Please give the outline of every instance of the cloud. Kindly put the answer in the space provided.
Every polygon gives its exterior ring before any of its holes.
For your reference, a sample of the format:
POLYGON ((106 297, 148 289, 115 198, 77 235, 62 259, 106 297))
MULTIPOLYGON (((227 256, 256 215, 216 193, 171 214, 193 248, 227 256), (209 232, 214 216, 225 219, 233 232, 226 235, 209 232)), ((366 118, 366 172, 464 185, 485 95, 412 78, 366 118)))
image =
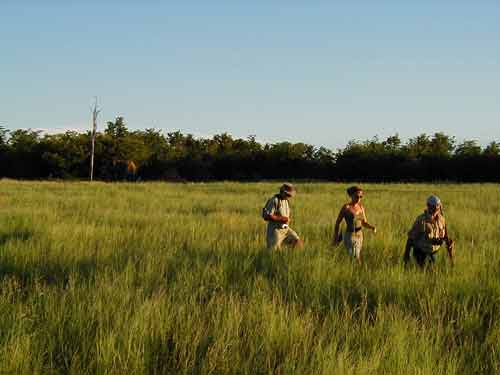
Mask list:
POLYGON ((39 131, 43 134, 47 134, 49 135, 65 133, 65 132, 72 131, 79 133, 84 133, 90 130, 90 128, 89 124, 70 124, 66 125, 56 126, 45 127, 41 127, 33 128, 33 130, 39 131))

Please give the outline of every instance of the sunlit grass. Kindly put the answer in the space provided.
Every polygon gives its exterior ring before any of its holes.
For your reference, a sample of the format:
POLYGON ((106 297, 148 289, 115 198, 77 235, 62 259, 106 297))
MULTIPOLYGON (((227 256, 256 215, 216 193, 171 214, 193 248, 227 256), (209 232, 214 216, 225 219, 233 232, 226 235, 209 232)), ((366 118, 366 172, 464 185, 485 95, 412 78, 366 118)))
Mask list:
POLYGON ((264 249, 265 222, 259 217, 263 204, 277 189, 279 183, 133 184, 22 182, 8 181, 0 182, 0 285, 0 373, 50 374, 199 373, 233 374, 237 373, 360 374, 434 374, 497 373, 500 369, 500 259, 497 245, 500 238, 500 190, 497 185, 453 185, 365 184, 365 205, 369 221, 377 226, 378 234, 365 233, 364 267, 358 267, 341 247, 331 249, 330 243, 334 220, 345 198, 345 184, 297 183, 299 193, 292 203, 292 227, 306 240, 304 249, 270 252, 264 249), (451 233, 457 241, 456 267, 451 268, 443 251, 433 272, 402 268, 401 259, 407 231, 430 193, 437 193, 444 202, 451 233))

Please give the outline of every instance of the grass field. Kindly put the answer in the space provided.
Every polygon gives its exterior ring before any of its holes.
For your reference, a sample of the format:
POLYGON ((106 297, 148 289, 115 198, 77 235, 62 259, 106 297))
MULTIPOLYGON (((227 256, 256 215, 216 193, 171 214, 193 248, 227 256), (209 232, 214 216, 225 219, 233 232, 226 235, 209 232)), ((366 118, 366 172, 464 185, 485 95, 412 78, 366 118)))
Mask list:
POLYGON ((133 184, 22 182, 0 181, 0 315, 0 373, 27 374, 153 374, 157 373, 268 374, 494 374, 500 372, 500 189, 498 185, 456 185, 364 184, 367 219, 378 227, 377 235, 366 232, 364 249, 365 265, 360 269, 341 248, 331 249, 330 242, 334 221, 342 203, 346 202, 345 184, 298 183, 299 195, 292 201, 293 228, 306 240, 304 249, 270 252, 263 249, 265 224, 260 215, 261 208, 278 187, 278 183, 241 184, 237 183, 185 184, 143 183, 133 184), (422 212, 428 194, 437 193, 444 202, 450 232, 458 244, 455 268, 450 267, 443 249, 433 273, 411 268, 405 271, 401 263, 406 234, 415 217, 422 212))

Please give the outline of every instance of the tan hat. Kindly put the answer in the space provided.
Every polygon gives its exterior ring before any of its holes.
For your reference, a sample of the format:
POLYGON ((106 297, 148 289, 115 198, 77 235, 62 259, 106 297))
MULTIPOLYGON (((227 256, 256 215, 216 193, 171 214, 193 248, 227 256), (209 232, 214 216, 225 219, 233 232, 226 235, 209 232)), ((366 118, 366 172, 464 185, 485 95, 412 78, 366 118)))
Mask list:
POLYGON ((280 193, 284 193, 292 197, 295 196, 296 192, 296 190, 294 186, 290 183, 284 183, 280 188, 280 193))

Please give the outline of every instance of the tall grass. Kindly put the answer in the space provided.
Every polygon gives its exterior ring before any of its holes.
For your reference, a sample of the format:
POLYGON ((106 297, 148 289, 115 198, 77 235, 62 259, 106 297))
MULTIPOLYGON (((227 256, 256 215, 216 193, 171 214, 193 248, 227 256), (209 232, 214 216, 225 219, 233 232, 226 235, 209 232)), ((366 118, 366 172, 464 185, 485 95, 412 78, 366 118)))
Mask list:
POLYGON ((358 267, 341 247, 332 249, 330 243, 334 220, 345 198, 345 184, 298 184, 299 193, 292 203, 292 226, 306 241, 304 249, 270 252, 263 248, 265 227, 259 213, 266 200, 278 188, 276 183, 243 184, 233 183, 187 184, 140 183, 132 184, 29 182, 4 181, 0 182, 0 373, 39 374, 185 374, 202 373, 225 374, 467 374, 471 373, 492 374, 500 372, 500 258, 497 250, 500 237, 500 190, 497 185, 443 185, 377 184, 365 185, 365 205, 369 221, 378 226, 378 235, 365 234, 364 267, 358 267), (457 242, 457 260, 452 269, 443 250, 433 272, 402 268, 401 259, 407 231, 430 193, 438 193, 444 202, 450 230, 457 242))

